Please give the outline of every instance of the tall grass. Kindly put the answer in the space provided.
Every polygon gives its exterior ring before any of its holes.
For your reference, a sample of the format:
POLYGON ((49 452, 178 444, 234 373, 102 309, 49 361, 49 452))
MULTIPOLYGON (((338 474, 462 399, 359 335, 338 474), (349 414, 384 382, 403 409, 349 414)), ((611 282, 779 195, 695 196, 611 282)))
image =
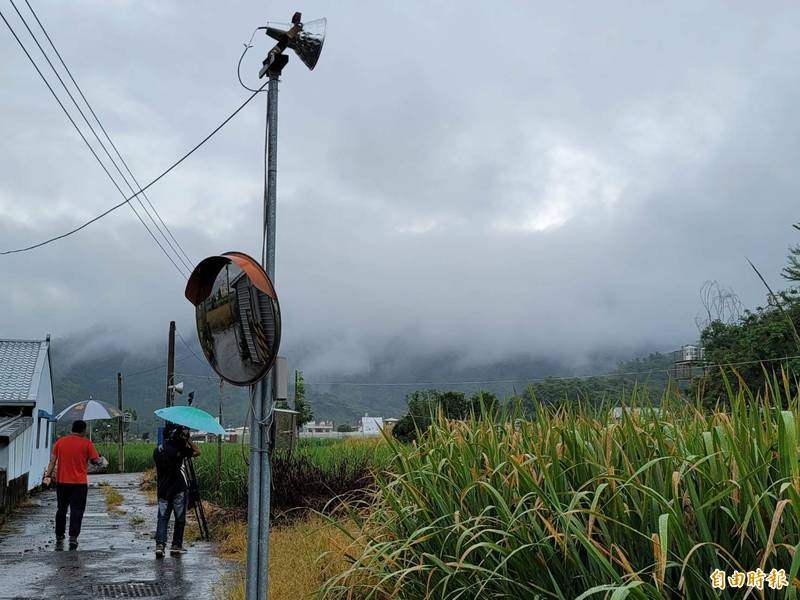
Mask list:
MULTIPOLYGON (((379 495, 360 523, 359 539, 368 541, 343 572, 326 581, 319 595, 332 598, 559 598, 720 598, 709 582, 712 571, 784 569, 794 583, 800 564, 800 469, 798 463, 798 398, 786 381, 773 377, 766 389, 755 395, 744 387, 727 386, 727 409, 707 414, 668 393, 661 401, 661 411, 631 410, 615 420, 608 406, 597 411, 584 406, 540 407, 533 421, 491 421, 448 422, 440 418, 417 444, 408 448, 391 442, 398 457, 379 479, 379 495)), ((724 597, 796 597, 796 586, 775 593, 765 588, 765 592, 727 589, 724 597)), ((634 389, 622 399, 629 406, 651 406, 644 392, 634 389)))
MULTIPOLYGON (((154 467, 152 455, 155 445, 147 442, 133 442, 125 444, 125 471, 131 473, 142 472, 154 467)), ((118 447, 116 443, 95 443, 96 448, 100 454, 108 459, 109 463, 107 473, 118 473, 118 447)))
MULTIPOLYGON (((389 445, 378 439, 313 440, 302 440, 294 452, 275 451, 272 458, 272 481, 273 493, 271 507, 275 514, 323 509, 329 501, 338 496, 362 498, 373 483, 373 471, 387 465, 392 456, 389 445)), ((200 444, 202 454, 194 461, 197 476, 203 496, 227 508, 246 509, 248 492, 248 468, 244 457, 249 457, 249 449, 238 444, 224 444, 219 479, 216 466, 217 446, 213 444, 200 444)), ((155 445, 146 443, 133 443, 125 445, 125 468, 127 472, 138 472, 153 468, 152 455, 155 445)), ((113 444, 98 445, 98 450, 109 459, 109 472, 117 472, 117 446, 113 444)))

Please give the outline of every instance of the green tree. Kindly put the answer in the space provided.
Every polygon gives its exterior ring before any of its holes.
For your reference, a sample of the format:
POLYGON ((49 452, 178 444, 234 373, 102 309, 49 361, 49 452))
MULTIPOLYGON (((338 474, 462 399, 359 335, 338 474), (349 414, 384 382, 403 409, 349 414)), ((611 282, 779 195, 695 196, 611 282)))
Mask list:
POLYGON ((468 418, 473 414, 479 417, 482 415, 480 405, 482 398, 485 407, 491 406, 493 411, 497 405, 497 399, 495 395, 484 392, 478 392, 467 400, 463 392, 433 390, 416 390, 407 396, 408 414, 399 420, 392 429, 392 435, 400 441, 409 442, 415 440, 420 432, 426 431, 439 412, 446 418, 452 420, 463 420, 468 418))
POLYGON ((305 385, 302 371, 296 370, 295 373, 295 397, 294 402, 295 410, 299 413, 297 423, 299 427, 308 422, 312 421, 314 415, 310 404, 305 396, 305 385))
POLYGON ((138 420, 138 415, 136 410, 132 408, 128 408, 123 411, 127 418, 123 422, 123 431, 127 433, 130 429, 130 425, 138 420))
POLYGON ((353 427, 349 424, 342 424, 336 427, 337 432, 344 433, 352 432, 353 431, 353 427))
MULTIPOLYGON (((735 321, 727 322, 717 319, 708 323, 701 333, 701 342, 705 349, 705 358, 712 366, 704 379, 695 382, 693 392, 697 395, 702 394, 705 405, 714 405, 719 398, 725 398, 725 372, 734 382, 740 378, 751 389, 757 389, 765 385, 767 376, 786 370, 791 387, 795 389, 800 368, 800 359, 794 357, 800 354, 800 342, 796 333, 800 327, 800 288, 794 287, 775 293, 767 286, 769 294, 767 304, 752 311, 747 310, 735 321), (731 372, 732 368, 737 372, 735 377, 731 372)), ((786 265, 782 271, 782 277, 793 282, 800 282, 800 245, 790 246, 786 265)), ((800 224, 794 224, 794 228, 800 231, 800 224)), ((759 278, 766 283, 756 269, 759 278)))
POLYGON ((479 418, 486 416, 492 419, 495 418, 500 408, 497 396, 493 393, 480 390, 471 395, 468 402, 469 412, 479 418))
POLYGON ((779 373, 782 367, 787 370, 790 382, 795 382, 795 374, 800 374, 800 359, 794 358, 775 360, 798 355, 799 351, 787 318, 793 322, 796 328, 800 328, 800 295, 796 289, 776 293, 776 298, 781 305, 782 311, 772 301, 751 311, 747 310, 737 322, 730 324, 714 321, 705 328, 701 335, 701 342, 705 349, 706 360, 712 365, 705 379, 695 382, 694 393, 703 395, 706 405, 713 405, 718 399, 726 396, 725 391, 724 372, 730 377, 732 368, 752 390, 765 385, 765 377, 774 372, 779 373), (717 365, 732 365, 729 369, 717 365))
MULTIPOLYGON (((786 279, 793 282, 800 282, 800 244, 790 246, 787 260, 788 264, 782 269, 782 276, 786 279)), ((794 224, 793 227, 798 230, 800 230, 800 224, 794 224)))

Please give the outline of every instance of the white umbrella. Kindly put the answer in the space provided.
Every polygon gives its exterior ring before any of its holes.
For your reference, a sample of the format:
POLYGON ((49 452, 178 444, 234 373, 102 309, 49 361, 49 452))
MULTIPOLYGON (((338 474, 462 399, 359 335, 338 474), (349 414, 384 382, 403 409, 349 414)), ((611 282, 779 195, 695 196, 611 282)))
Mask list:
POLYGON ((75 403, 66 408, 56 416, 57 420, 65 419, 70 420, 84 420, 84 421, 109 419, 123 417, 122 412, 110 405, 102 402, 91 399, 75 403))

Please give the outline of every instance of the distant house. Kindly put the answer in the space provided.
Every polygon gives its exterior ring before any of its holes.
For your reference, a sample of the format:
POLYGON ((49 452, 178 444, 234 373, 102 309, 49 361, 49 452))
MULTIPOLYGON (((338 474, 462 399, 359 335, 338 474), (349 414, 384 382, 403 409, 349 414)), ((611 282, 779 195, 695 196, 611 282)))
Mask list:
POLYGON ((334 425, 333 421, 318 421, 320 422, 311 421, 302 425, 300 432, 302 434, 310 435, 317 434, 331 434, 334 430, 334 425))
POLYGON ((249 444, 249 427, 226 428, 223 438, 223 442, 236 443, 249 444))
MULTIPOLYGON (((297 420, 299 413, 293 410, 276 408, 273 412, 273 422, 272 433, 273 447, 288 450, 294 450, 297 445, 298 436, 297 429, 297 420)), ((235 428, 226 428, 221 440, 226 443, 236 443, 249 444, 249 429, 245 426, 235 428)), ((219 440, 216 434, 198 431, 192 431, 191 436, 192 441, 203 443, 215 443, 219 440)))
POLYGON ((54 431, 52 380, 50 358, 50 337, 43 341, 0 340, 0 513, 14 505, 29 491, 39 486, 49 459, 54 431))
POLYGON ((365 415, 360 421, 359 431, 366 436, 380 435, 384 425, 384 421, 382 417, 372 417, 365 415))

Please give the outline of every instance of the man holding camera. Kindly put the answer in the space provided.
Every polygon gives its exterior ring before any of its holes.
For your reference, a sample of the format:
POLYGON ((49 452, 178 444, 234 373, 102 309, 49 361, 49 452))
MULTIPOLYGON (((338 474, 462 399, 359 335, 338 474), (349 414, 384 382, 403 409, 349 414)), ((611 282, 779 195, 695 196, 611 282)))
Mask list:
POLYGON ((189 429, 172 423, 167 423, 163 436, 163 443, 154 450, 153 456, 157 473, 158 516, 156 535, 156 558, 162 558, 165 552, 170 516, 174 512, 175 520, 172 543, 170 554, 174 557, 184 553, 183 538, 186 519, 186 511, 189 499, 188 483, 184 465, 184 460, 201 455, 199 448, 190 441, 189 429))
POLYGON ((86 436, 87 424, 82 420, 75 420, 72 425, 72 433, 57 440, 53 446, 50 460, 42 482, 45 487, 49 487, 52 482, 54 470, 56 474, 57 508, 55 523, 57 548, 61 548, 65 537, 67 508, 69 508, 70 517, 69 530, 69 547, 72 551, 77 548, 87 498, 88 488, 87 466, 90 461, 94 464, 101 464, 102 459, 93 444, 86 436))

